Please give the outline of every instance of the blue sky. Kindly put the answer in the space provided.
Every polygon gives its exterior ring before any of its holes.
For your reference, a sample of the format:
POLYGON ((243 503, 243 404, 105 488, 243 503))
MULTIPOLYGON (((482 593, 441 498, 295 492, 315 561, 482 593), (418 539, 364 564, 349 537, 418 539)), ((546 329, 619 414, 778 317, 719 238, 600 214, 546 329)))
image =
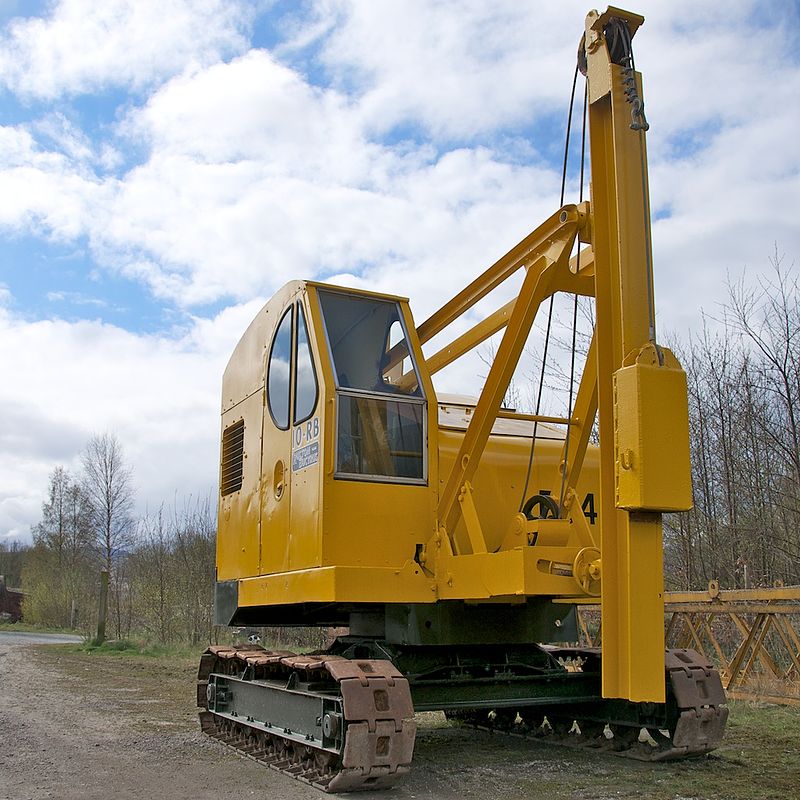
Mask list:
MULTIPOLYGON (((228 354, 259 306, 287 279, 313 277, 408 294, 419 322, 557 208, 565 118, 577 44, 589 6, 582 2, 527 4, 509 0, 253 2, 230 0, 0 1, 0 475, 0 538, 25 538, 38 515, 49 473, 56 464, 75 467, 85 441, 94 431, 116 431, 135 470, 140 510, 180 495, 211 492, 216 476, 219 380, 228 354)), ((765 273, 774 245, 793 262, 800 242, 796 217, 800 196, 798 4, 783 2, 641 2, 635 6, 648 19, 634 41, 652 130, 648 135, 659 330, 683 337, 725 298, 726 276, 765 273)), ((474 358, 443 374, 441 390, 476 390, 482 365, 474 358)), ((567 200, 575 200, 578 163, 574 151, 567 200)))

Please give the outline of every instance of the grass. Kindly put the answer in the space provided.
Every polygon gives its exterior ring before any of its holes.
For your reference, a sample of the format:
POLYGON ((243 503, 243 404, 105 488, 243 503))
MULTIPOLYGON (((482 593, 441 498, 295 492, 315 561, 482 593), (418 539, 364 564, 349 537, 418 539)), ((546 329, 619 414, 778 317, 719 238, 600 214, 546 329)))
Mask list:
POLYGON ((77 635, 84 635, 84 632, 68 628, 39 625, 22 621, 14 623, 4 621, 0 621, 0 631, 4 632, 27 633, 47 633, 77 635))
POLYGON ((79 644, 59 646, 61 651, 94 656, 128 657, 183 661, 187 659, 198 659, 206 645, 193 646, 186 644, 175 644, 167 645, 150 642, 145 640, 129 639, 109 640, 99 643, 94 638, 79 644))

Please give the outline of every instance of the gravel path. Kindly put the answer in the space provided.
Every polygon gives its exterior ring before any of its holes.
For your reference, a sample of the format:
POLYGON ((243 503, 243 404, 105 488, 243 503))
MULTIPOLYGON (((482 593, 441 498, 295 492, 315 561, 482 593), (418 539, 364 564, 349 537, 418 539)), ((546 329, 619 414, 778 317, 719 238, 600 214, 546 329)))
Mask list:
MULTIPOLYGON (((241 757, 200 734, 194 706, 195 665, 188 660, 91 654, 38 644, 38 637, 54 642, 50 636, 1 633, 0 638, 0 800, 246 800, 321 800, 325 795, 315 789, 241 757)), ((795 797, 800 780, 800 716, 795 709, 766 708, 757 711, 743 704, 734 707, 726 744, 712 757, 680 763, 652 765, 445 725, 441 716, 420 715, 412 772, 407 782, 390 791, 352 794, 353 800, 487 800, 524 798, 554 800, 677 800, 784 800, 795 797)))
MULTIPOLYGON (((326 794, 238 755, 200 734, 193 702, 193 670, 186 665, 182 671, 153 659, 89 657, 52 647, 31 646, 36 639, 0 635, 0 800, 128 800, 240 800, 251 797, 279 800, 321 800, 326 794)), ((563 753, 462 729, 438 728, 435 715, 422 715, 412 773, 409 780, 388 792, 363 792, 351 796, 360 800, 462 800, 466 798, 553 797, 545 786, 563 769, 563 753)))
POLYGON ((47 634, 32 632, 0 631, 0 653, 7 650, 9 646, 24 644, 58 644, 79 643, 83 641, 81 637, 67 634, 47 634))
POLYGON ((56 666, 36 657, 29 646, 19 644, 19 634, 0 637, 0 799, 5 800, 70 800, 181 799, 271 797, 292 800, 321 797, 317 791, 229 753, 217 744, 204 739, 198 731, 175 721, 174 711, 155 698, 139 697, 136 687, 102 686, 92 693, 84 675, 65 686, 63 673, 56 666))

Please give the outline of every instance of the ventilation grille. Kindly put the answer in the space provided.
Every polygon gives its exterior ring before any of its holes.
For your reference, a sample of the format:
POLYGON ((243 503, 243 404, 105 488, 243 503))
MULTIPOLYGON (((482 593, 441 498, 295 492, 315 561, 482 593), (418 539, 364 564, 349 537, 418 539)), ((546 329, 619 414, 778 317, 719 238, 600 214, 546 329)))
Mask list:
POLYGON ((225 496, 241 489, 243 472, 244 444, 244 420, 241 420, 224 429, 222 440, 221 495, 225 496))

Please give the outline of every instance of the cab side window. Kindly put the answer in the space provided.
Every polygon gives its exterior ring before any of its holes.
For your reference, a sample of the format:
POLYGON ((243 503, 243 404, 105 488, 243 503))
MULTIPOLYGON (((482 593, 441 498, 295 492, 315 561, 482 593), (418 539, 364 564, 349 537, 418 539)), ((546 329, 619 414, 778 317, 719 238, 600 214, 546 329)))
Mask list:
POLYGON ((272 344, 269 361, 268 376, 268 404, 270 412, 276 427, 285 430, 289 428, 291 358, 292 334, 292 306, 286 312, 280 322, 272 344))
POLYGON ((316 406, 318 393, 318 387, 305 317, 302 307, 298 302, 297 325, 296 364, 296 378, 294 408, 294 424, 298 424, 310 418, 316 406))

